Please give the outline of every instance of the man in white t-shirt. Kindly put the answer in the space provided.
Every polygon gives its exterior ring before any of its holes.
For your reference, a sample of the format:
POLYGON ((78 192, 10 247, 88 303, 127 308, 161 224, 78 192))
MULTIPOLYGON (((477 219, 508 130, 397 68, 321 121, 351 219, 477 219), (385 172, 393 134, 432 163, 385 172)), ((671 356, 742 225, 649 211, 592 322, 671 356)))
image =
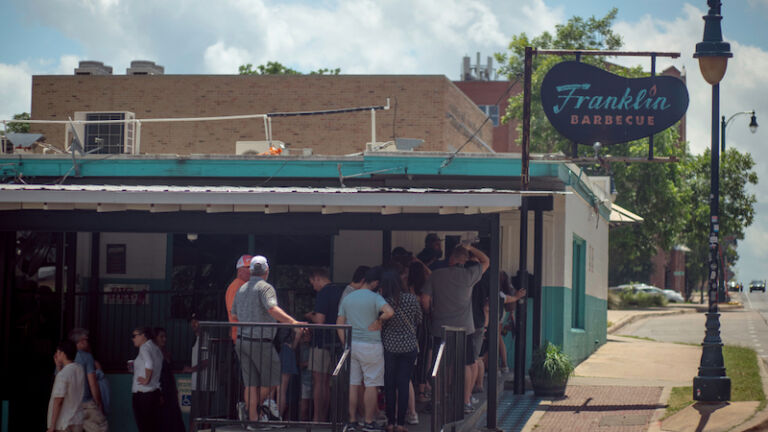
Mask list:
POLYGON ((83 432, 83 414, 81 406, 85 385, 85 374, 83 368, 74 361, 77 351, 76 345, 71 341, 67 340, 60 343, 54 355, 54 361, 59 371, 56 375, 48 406, 47 423, 47 432, 61 431, 70 432, 83 432))

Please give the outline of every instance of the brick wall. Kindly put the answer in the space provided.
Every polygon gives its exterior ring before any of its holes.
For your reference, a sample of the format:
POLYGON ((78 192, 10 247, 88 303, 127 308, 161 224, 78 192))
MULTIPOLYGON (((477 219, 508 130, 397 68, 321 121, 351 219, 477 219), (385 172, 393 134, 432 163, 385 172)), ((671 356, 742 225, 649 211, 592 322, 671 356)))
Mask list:
MULTIPOLYGON (((455 81, 454 84, 470 98, 476 105, 493 105, 498 103, 500 119, 506 112, 509 98, 514 95, 518 94, 522 91, 522 87, 520 83, 509 89, 511 83, 507 81, 455 81)), ((518 137, 518 121, 511 121, 506 124, 499 123, 499 126, 493 128, 493 137, 492 141, 494 150, 498 152, 521 152, 521 146, 517 143, 518 137)))
MULTIPOLYGON (((377 142, 392 140, 393 136, 424 139, 425 143, 418 150, 444 151, 459 147, 468 137, 451 125, 449 113, 471 127, 478 127, 484 119, 483 113, 444 76, 319 76, 160 75, 156 76, 33 76, 31 118, 65 120, 77 111, 132 111, 137 118, 188 117, 255 114, 272 112, 321 110, 361 106, 384 105, 388 96, 393 109, 376 112, 377 142)), ((236 141, 266 139, 262 119, 142 124, 141 152, 151 154, 234 154, 236 141)), ((371 138, 370 112, 351 113, 306 117, 274 118, 272 122, 273 139, 282 141, 294 148, 312 148, 315 154, 344 154, 362 151, 371 138)), ((45 134, 49 144, 62 148, 65 128, 59 125, 33 125, 33 131, 45 134)), ((478 135, 487 142, 492 140, 492 125, 487 124, 478 135)), ((464 151, 485 151, 479 145, 466 145, 464 151)))

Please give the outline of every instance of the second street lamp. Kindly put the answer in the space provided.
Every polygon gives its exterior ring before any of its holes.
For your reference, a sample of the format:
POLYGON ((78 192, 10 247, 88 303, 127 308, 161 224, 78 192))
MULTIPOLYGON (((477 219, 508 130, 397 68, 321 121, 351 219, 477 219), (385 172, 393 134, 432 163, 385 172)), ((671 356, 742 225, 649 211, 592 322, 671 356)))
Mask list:
POLYGON ((694 58, 698 59, 701 72, 705 79, 712 87, 711 182, 708 285, 709 305, 706 321, 706 335, 702 344, 702 354, 698 374, 693 381, 693 398, 698 401, 719 402, 730 400, 731 382, 726 373, 722 351, 722 341, 720 337, 720 325, 717 301, 719 280, 718 271, 723 271, 718 266, 720 224, 719 219, 719 148, 718 144, 719 96, 719 83, 726 71, 728 58, 733 56, 728 43, 723 41, 721 29, 721 2, 717 0, 708 0, 709 12, 703 18, 705 22, 703 41, 697 44, 694 58))
MULTIPOLYGON (((746 111, 738 112, 732 115, 726 120, 726 116, 722 116, 720 129, 721 131, 721 157, 724 157, 726 148, 726 130, 731 121, 738 116, 743 115, 751 115, 749 126, 751 133, 756 133, 758 126, 756 119, 756 114, 755 109, 751 111, 746 111)), ((720 252, 722 271, 720 273, 720 282, 718 294, 718 301, 721 302, 725 301, 725 295, 726 287, 725 283, 728 278, 726 274, 728 270, 726 257, 726 253, 728 248, 728 240, 724 239, 720 252)))
POLYGON ((751 133, 755 134, 758 128, 758 124, 756 118, 756 114, 755 109, 751 111, 746 111, 738 112, 729 117, 727 121, 724 115, 722 116, 721 123, 721 153, 725 153, 726 147, 725 141, 726 135, 726 128, 735 117, 742 115, 751 115, 749 126, 751 133))

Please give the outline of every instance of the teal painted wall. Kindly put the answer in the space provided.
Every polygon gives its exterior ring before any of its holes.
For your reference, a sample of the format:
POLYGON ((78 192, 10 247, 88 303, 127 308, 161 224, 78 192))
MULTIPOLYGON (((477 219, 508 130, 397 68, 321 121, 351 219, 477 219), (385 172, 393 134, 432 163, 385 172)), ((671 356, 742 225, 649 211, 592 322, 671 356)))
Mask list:
POLYGON ((548 286, 543 288, 542 334, 544 339, 561 346, 577 365, 584 360, 600 346, 606 342, 607 334, 607 301, 585 294, 585 320, 583 329, 575 329, 571 327, 572 319, 572 290, 566 287, 548 286))
MULTIPOLYGON (((254 159, 239 157, 167 157, 161 156, 139 157, 126 157, 110 159, 81 159, 79 168, 81 177, 199 177, 222 178, 237 177, 248 178, 257 177, 338 178, 340 172, 345 176, 370 177, 372 172, 392 174, 421 174, 509 176, 518 176, 521 169, 521 160, 508 157, 477 157, 457 156, 446 166, 442 166, 447 156, 427 156, 419 155, 397 156, 373 156, 367 155, 362 158, 350 158, 328 159, 324 158, 300 159, 275 157, 254 159)), ((0 176, 15 176, 21 173, 28 177, 43 176, 62 176, 70 172, 73 163, 69 157, 46 155, 45 157, 33 156, 21 160, 17 157, 0 158, 0 176)), ((531 176, 564 177, 557 163, 531 161, 529 169, 531 176)))

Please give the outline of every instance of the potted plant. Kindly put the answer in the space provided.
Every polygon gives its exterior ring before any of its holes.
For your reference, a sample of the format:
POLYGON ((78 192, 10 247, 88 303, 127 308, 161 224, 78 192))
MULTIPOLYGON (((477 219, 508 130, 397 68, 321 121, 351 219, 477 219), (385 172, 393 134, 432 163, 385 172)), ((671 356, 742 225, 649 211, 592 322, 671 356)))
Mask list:
POLYGON ((547 342, 547 344, 541 346, 534 351, 532 358, 529 374, 534 391, 537 396, 548 397, 562 397, 565 393, 567 382, 574 370, 574 366, 568 355, 563 352, 560 346, 547 342))

